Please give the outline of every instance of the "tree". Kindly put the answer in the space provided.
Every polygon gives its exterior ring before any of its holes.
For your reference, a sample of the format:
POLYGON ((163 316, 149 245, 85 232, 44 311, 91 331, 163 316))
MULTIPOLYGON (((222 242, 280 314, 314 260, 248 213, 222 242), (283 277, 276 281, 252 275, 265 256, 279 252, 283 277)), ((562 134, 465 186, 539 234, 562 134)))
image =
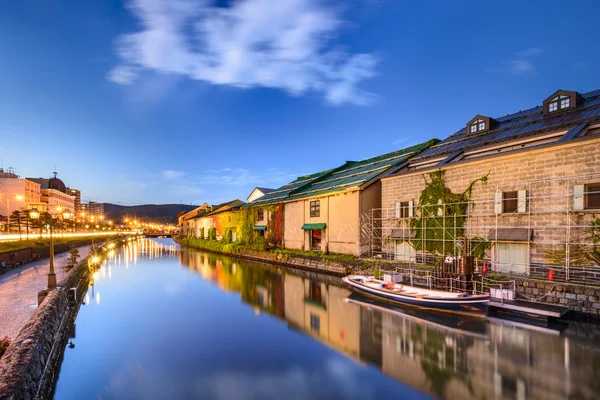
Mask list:
POLYGON ((53 218, 50 213, 49 214, 47 211, 40 213, 39 218, 31 220, 31 224, 32 228, 39 229, 40 239, 42 236, 42 230, 47 227, 51 227, 55 230, 58 229, 62 229, 63 225, 62 221, 58 218, 53 218))
MULTIPOLYGON (((21 226, 23 221, 22 218, 22 212, 18 210, 14 210, 16 211, 13 211, 9 218, 9 227, 16 227, 18 231, 20 239, 22 239, 22 235, 21 226)), ((9 229, 10 232, 10 228, 9 229)))

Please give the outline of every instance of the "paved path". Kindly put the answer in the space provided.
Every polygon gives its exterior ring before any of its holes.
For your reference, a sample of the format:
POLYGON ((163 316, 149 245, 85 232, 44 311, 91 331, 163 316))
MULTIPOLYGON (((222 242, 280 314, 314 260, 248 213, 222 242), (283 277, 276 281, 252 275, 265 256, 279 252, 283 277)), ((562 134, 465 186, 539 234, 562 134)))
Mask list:
MULTIPOLYGON (((47 275, 49 268, 49 259, 43 259, 20 267, 10 271, 0 276, 0 338, 6 336, 14 339, 33 314, 37 308, 37 293, 46 287, 47 283, 47 275)), ((64 268, 67 263, 68 251, 55 256, 55 272, 57 276, 57 281, 61 280, 65 274, 64 268)), ((90 246, 84 246, 78 248, 81 260, 90 253, 90 246)))

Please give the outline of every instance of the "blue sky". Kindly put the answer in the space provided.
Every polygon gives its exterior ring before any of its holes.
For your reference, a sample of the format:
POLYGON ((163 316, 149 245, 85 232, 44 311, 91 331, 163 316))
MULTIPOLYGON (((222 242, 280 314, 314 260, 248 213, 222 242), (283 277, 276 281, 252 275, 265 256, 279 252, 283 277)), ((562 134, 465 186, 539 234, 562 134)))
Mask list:
POLYGON ((597 17, 600 7, 597 1, 475 1, 471 2, 374 0, 319 1, 315 0, 158 0, 73 2, 65 0, 21 0, 0 5, 0 153, 5 167, 14 167, 21 176, 50 176, 54 166, 67 185, 81 189, 83 199, 124 204, 161 203, 217 203, 247 196, 254 186, 276 187, 301 175, 396 150, 433 137, 443 138, 461 128, 476 114, 500 116, 538 105, 558 88, 586 92, 599 88, 600 48, 597 43, 597 17))

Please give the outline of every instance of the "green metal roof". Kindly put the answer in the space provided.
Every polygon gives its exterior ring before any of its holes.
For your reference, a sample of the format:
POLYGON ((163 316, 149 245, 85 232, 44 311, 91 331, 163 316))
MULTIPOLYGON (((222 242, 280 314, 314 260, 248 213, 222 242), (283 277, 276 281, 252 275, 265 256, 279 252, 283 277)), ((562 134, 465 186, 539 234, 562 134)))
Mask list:
POLYGON ((348 161, 339 167, 309 175, 299 177, 295 180, 283 186, 248 204, 248 206, 277 203, 308 197, 356 189, 398 166, 427 149, 431 146, 439 142, 436 138, 414 146, 361 161, 348 161))
POLYGON ((308 224, 304 224, 302 227, 303 230, 322 230, 326 228, 326 223, 310 223, 308 224))
POLYGON ((253 230, 258 231, 263 231, 267 229, 267 226, 263 225, 257 225, 253 227, 253 230))

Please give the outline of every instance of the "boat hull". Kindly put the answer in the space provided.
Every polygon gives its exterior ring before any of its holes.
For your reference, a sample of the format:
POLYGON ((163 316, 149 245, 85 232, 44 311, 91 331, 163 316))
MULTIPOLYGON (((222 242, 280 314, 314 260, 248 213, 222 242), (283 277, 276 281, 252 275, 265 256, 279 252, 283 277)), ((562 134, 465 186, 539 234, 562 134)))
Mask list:
POLYGON ((399 304, 428 309, 483 317, 487 314, 489 299, 486 298, 482 299, 481 296, 475 296, 472 298, 467 297, 458 299, 452 299, 434 300, 422 299, 389 293, 356 283, 349 279, 343 278, 344 281, 349 284, 350 288, 359 294, 394 304, 399 304))

